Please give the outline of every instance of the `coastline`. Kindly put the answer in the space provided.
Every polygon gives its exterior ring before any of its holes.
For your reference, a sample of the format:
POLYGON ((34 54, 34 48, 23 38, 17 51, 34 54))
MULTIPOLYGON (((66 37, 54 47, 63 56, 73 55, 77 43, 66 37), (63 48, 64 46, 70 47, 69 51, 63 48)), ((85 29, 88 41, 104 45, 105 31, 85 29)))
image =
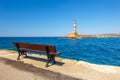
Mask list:
MULTIPOLYGON (((25 63, 21 61, 16 61, 5 58, 0 57, 0 63, 1 61, 0 66, 0 80, 79 80, 79 79, 71 77, 72 76, 69 76, 58 73, 44 69, 35 67, 33 65, 25 63)), ((81 78, 80 80, 82 80, 81 78)))
MULTIPOLYGON (((57 63, 56 64, 51 66, 47 68, 45 67, 46 61, 46 56, 43 56, 35 54, 31 54, 27 55, 30 57, 26 58, 22 58, 21 56, 21 60, 19 60, 26 64, 29 64, 37 68, 40 68, 51 71, 65 75, 70 76, 72 77, 81 79, 86 80, 120 80, 120 67, 114 66, 103 65, 93 64, 87 62, 81 61, 72 60, 60 58, 56 58, 57 63)), ((4 58, 18 62, 20 62, 16 60, 17 56, 18 55, 16 51, 4 50, 0 50, 0 57, 4 58)), ((57 80, 61 80, 59 79, 54 79, 57 80)), ((73 78, 69 79, 72 80, 72 79, 73 78)), ((66 78, 65 80, 67 80, 66 78)))

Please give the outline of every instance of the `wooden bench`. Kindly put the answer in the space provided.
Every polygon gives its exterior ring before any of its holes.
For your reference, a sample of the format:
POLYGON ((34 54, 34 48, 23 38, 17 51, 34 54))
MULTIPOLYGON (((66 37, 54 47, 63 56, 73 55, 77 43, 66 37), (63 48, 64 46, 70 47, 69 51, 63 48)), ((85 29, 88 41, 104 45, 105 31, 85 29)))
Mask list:
POLYGON ((55 60, 55 56, 60 54, 60 52, 57 52, 55 46, 51 45, 35 44, 24 43, 18 42, 13 42, 14 46, 16 47, 19 54, 18 55, 17 61, 18 60, 19 60, 21 55, 26 55, 24 56, 29 57, 27 55, 27 51, 37 52, 44 53, 47 55, 48 60, 46 66, 46 68, 51 61, 53 65, 54 64, 56 63, 55 60))

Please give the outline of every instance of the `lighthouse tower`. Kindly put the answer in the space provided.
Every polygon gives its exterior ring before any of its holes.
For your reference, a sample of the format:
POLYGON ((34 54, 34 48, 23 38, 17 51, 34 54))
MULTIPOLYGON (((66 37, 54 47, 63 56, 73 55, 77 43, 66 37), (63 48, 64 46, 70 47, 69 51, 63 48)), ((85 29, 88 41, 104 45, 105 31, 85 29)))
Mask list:
POLYGON ((74 33, 77 34, 77 29, 76 31, 77 24, 75 19, 74 22, 73 26, 74 30, 74 33))
POLYGON ((78 36, 77 30, 76 27, 77 29, 77 24, 76 20, 74 20, 73 25, 73 32, 70 32, 67 37, 72 38, 77 38, 78 36))

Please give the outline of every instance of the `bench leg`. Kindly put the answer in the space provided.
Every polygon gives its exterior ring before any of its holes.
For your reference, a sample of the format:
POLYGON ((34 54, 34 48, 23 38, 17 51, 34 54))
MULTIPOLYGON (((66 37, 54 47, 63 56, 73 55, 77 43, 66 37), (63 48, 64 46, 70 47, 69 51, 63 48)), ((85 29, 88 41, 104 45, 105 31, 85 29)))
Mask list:
POLYGON ((23 55, 25 55, 25 57, 28 57, 26 52, 28 51, 20 50, 19 49, 18 54, 19 52, 17 60, 20 60, 20 56, 23 55))
POLYGON ((47 62, 46 67, 49 67, 49 64, 51 60, 51 58, 49 54, 47 54, 48 61, 47 62))
POLYGON ((48 59, 46 66, 47 67, 49 67, 49 63, 50 61, 48 59))
POLYGON ((27 57, 27 51, 23 51, 23 56, 24 54, 27 59, 28 55, 27 57))
POLYGON ((20 60, 21 52, 22 51, 18 51, 18 56, 17 60, 20 60))
POLYGON ((55 55, 51 55, 51 59, 53 66, 56 62, 55 59, 55 55))
POLYGON ((55 59, 55 55, 47 55, 48 59, 46 66, 47 67, 48 67, 50 62, 51 62, 53 66, 56 62, 55 59))

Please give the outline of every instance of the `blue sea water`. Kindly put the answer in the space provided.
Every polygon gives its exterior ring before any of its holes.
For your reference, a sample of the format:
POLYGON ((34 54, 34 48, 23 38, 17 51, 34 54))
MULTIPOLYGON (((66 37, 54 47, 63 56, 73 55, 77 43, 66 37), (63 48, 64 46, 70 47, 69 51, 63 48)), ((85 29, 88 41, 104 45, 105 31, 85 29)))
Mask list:
POLYGON ((120 38, 94 38, 78 39, 72 39, 56 37, 0 37, 0 49, 16 50, 14 46, 13 47, 13 42, 23 42, 39 44, 46 44, 55 45, 57 49, 57 51, 61 52, 62 54, 61 53, 60 57, 69 59, 86 61, 91 63, 100 64, 109 65, 120 66, 120 38))

